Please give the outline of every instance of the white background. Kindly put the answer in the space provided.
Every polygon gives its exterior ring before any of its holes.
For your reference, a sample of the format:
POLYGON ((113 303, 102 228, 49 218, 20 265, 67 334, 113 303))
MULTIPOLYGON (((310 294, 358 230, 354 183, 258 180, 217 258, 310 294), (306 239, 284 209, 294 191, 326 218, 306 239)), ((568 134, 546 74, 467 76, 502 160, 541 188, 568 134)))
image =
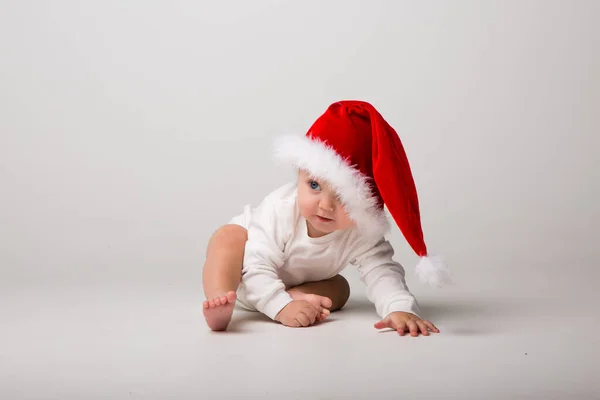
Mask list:
POLYGON ((8 399, 256 397, 291 398, 433 398, 559 398, 600 396, 597 330, 600 225, 598 149, 600 144, 600 3, 595 1, 303 1, 129 1, 1 1, 0 19, 0 397, 8 399), (201 315, 201 269, 208 237, 248 203, 256 204, 270 191, 293 177, 293 171, 274 167, 270 147, 277 134, 304 132, 332 101, 358 98, 373 103, 400 135, 407 152, 419 192, 425 237, 430 249, 443 253, 455 275, 456 285, 438 292, 420 285, 412 274, 416 258, 397 229, 390 237, 406 270, 408 283, 441 334, 428 338, 401 338, 372 329, 377 318, 354 271, 345 272, 354 290, 350 304, 327 325, 296 331, 239 311, 232 334, 209 334, 201 315))

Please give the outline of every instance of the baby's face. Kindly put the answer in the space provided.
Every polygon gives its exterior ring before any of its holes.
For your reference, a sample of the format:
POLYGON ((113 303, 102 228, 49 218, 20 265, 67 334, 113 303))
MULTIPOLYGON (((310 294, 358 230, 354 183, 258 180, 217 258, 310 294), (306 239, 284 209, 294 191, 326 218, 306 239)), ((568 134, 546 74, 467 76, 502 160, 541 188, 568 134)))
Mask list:
POLYGON ((329 186, 326 182, 315 180, 305 171, 299 169, 298 180, 298 196, 299 208, 302 215, 308 222, 309 235, 312 237, 320 237, 338 230, 342 230, 350 228, 354 226, 354 222, 350 219, 337 195, 329 186))

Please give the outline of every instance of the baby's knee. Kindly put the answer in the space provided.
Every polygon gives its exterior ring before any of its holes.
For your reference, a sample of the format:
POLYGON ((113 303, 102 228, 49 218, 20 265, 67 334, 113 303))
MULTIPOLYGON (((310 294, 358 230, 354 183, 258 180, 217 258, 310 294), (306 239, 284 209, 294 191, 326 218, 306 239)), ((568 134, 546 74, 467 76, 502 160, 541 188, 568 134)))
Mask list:
POLYGON ((231 224, 226 224, 217 229, 213 234, 213 238, 218 238, 219 240, 223 240, 237 242, 247 242, 247 230, 243 227, 239 225, 231 224))
POLYGON ((215 231, 210 238, 208 246, 209 250, 215 247, 226 247, 231 249, 239 247, 243 249, 247 240, 247 231, 243 226, 232 224, 228 224, 222 226, 215 231))
POLYGON ((347 280, 343 276, 338 274, 331 279, 336 288, 336 292, 338 293, 340 302, 342 303, 342 307, 346 303, 350 296, 350 286, 347 280))

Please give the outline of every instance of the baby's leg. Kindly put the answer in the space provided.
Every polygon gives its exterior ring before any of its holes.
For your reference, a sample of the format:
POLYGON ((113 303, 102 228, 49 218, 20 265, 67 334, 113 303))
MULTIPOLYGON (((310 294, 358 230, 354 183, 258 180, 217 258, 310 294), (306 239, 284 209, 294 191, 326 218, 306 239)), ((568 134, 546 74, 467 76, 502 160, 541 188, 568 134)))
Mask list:
POLYGON ((350 288, 346 279, 342 275, 337 275, 332 278, 326 280, 306 283, 289 289, 288 292, 294 300, 305 300, 313 304, 318 307, 322 307, 331 311, 335 311, 341 309, 346 303, 350 294, 350 288))
POLYGON ((215 331, 226 330, 231 318, 236 299, 236 292, 241 280, 241 275, 247 232, 242 226, 229 224, 220 228, 214 233, 209 241, 203 272, 203 288, 207 300, 203 304, 204 315, 209 328, 215 331))

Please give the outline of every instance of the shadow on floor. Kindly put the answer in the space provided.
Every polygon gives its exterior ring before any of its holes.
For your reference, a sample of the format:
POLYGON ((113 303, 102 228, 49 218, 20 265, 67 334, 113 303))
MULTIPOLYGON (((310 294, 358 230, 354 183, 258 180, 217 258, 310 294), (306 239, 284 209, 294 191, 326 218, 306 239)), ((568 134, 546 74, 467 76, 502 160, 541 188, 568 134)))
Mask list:
MULTIPOLYGON (((254 331, 256 330, 257 325, 268 324, 274 324, 279 325, 279 322, 275 322, 265 315, 259 312, 255 312, 236 307, 235 309, 229 326, 226 332, 238 333, 242 333, 254 331)), ((317 325, 324 325, 333 322, 330 319, 317 323, 317 325)))
MULTIPOLYGON (((443 331, 455 335, 475 335, 505 333, 514 329, 506 324, 507 320, 527 321, 540 312, 540 308, 545 305, 530 301, 526 302, 518 299, 480 298, 469 299, 465 298, 454 298, 452 299, 428 299, 419 301, 420 314, 422 318, 430 321, 439 328, 444 327, 443 331)), ((347 313, 376 316, 374 305, 365 299, 351 299, 343 309, 347 313)))
POLYGON ((231 321, 228 327, 227 332, 232 333, 241 333, 248 332, 252 331, 252 324, 257 323, 263 323, 268 322, 271 320, 263 314, 240 309, 236 307, 234 310, 231 321))
POLYGON ((522 308, 521 302, 517 303, 506 299, 486 299, 479 298, 475 299, 447 299, 425 300, 420 302, 420 308, 423 318, 434 320, 485 320, 496 319, 516 314, 521 306, 521 311, 527 311, 522 308))
MULTIPOLYGON (((480 298, 427 299, 419 301, 421 317, 430 321, 444 332, 449 334, 463 336, 505 333, 513 330, 514 323, 507 326, 506 321, 520 321, 524 323, 539 311, 540 303, 530 302, 524 302, 518 299, 480 298)), ((228 331, 232 333, 243 333, 256 331, 264 328, 264 324, 278 324, 261 313, 249 311, 236 307, 228 331)), ((375 322, 379 319, 376 313, 374 305, 366 299, 351 299, 339 313, 334 313, 336 317, 343 319, 345 315, 360 315, 367 316, 375 322)), ((326 320, 319 325, 324 325, 334 320, 326 320)))

